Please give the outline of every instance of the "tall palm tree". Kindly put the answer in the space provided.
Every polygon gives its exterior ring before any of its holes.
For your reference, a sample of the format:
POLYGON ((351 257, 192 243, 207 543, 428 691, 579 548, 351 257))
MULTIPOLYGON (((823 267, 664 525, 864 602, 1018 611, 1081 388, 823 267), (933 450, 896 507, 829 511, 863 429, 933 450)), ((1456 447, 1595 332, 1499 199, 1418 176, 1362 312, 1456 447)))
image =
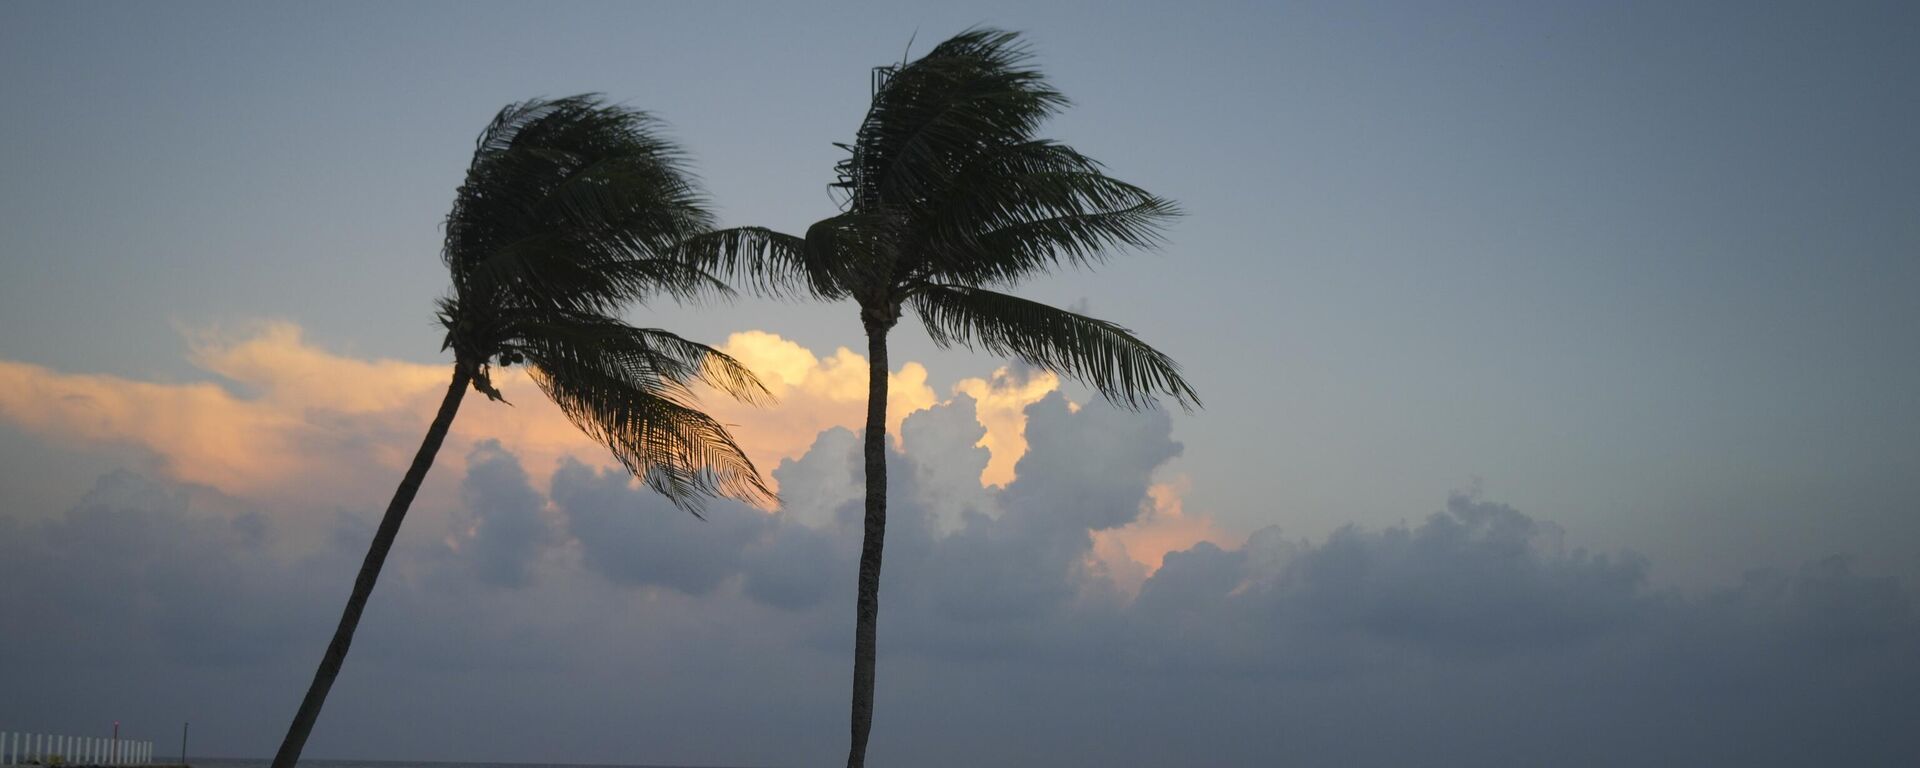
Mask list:
POLYGON ((866 503, 859 574, 849 767, 863 766, 873 711, 879 583, 886 522, 885 416, 887 403, 888 335, 907 307, 915 310, 936 345, 981 349, 1076 378, 1123 407, 1146 407, 1161 393, 1187 407, 1199 401, 1173 361, 1119 325, 995 291, 1060 266, 1094 266, 1113 250, 1157 245, 1162 225, 1178 214, 1175 204, 1105 174, 1100 164, 1064 145, 1035 136, 1042 122, 1068 103, 1028 63, 1031 55, 1014 33, 974 28, 940 44, 919 60, 876 70, 876 93, 834 184, 847 194, 843 213, 813 224, 803 238, 753 226, 719 231, 692 240, 687 252, 694 263, 756 279, 766 290, 807 292, 824 299, 854 299, 868 340, 870 383, 865 440, 866 503))
POLYGON ((773 499, 755 469, 721 424, 696 409, 690 385, 700 381, 746 401, 762 400, 768 394, 751 372, 723 353, 661 330, 630 327, 612 314, 623 303, 657 293, 683 298, 727 290, 721 282, 676 256, 676 244, 710 226, 703 199, 684 172, 679 151, 661 136, 648 116, 585 96, 510 104, 481 133, 471 165, 446 222, 443 259, 451 274, 452 294, 440 301, 438 315, 454 358, 451 383, 428 433, 383 516, 330 645, 274 760, 273 768, 294 768, 348 651, 356 626, 405 516, 469 386, 496 401, 504 400, 490 378, 491 367, 525 363, 537 384, 580 429, 607 446, 627 469, 678 505, 697 514, 702 497, 725 495, 757 502, 773 499))

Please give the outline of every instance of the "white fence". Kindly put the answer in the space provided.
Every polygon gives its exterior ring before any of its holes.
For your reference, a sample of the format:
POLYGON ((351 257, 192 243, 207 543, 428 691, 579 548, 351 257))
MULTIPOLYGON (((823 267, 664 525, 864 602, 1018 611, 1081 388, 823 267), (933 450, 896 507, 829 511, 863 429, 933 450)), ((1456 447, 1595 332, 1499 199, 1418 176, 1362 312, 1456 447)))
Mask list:
POLYGON ((11 732, 0 732, 0 766, 64 764, 82 766, 144 765, 151 762, 153 742, 103 737, 89 737, 11 732))

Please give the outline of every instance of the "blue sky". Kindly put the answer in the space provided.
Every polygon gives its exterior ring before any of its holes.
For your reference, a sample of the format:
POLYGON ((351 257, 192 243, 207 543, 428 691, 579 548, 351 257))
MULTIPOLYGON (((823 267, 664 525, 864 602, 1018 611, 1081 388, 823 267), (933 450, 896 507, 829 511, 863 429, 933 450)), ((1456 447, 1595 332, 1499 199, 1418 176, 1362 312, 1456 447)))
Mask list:
MULTIPOLYGON (((1032 284, 1028 294, 1124 323, 1184 363, 1208 408, 1169 416, 1177 453, 1144 465, 1152 483, 1179 484, 1182 508, 1236 543, 1269 526, 1317 543, 1351 523, 1373 532, 1420 525, 1458 490, 1561 527, 1570 546, 1645 555, 1647 588, 1709 594, 1756 568, 1795 569, 1844 553, 1862 575, 1920 580, 1920 356, 1914 353, 1920 290, 1920 13, 1902 3, 1069 4, 808 6, 795 4, 13 4, 0 9, 0 327, 0 360, 45 371, 168 385, 214 382, 244 400, 256 385, 193 362, 193 339, 246 337, 263 322, 297 325, 304 345, 346 359, 442 364, 431 308, 444 287, 438 229, 480 126, 508 101, 594 90, 664 118, 693 158, 724 222, 797 230, 834 210, 825 185, 867 99, 867 72, 976 23, 1025 31, 1052 83, 1075 101, 1046 131, 1188 210, 1163 249, 1032 284)), ((18 402, 0 418, 0 509, 22 525, 56 524, 118 469, 161 483, 199 483, 284 525, 317 530, 372 510, 373 489, 333 501, 212 483, 151 444, 39 427, 18 402)), ((768 330, 825 358, 860 339, 853 307, 747 300, 731 306, 638 308, 632 318, 718 343, 737 331, 768 330)), ((936 398, 1001 361, 936 348, 904 325, 892 359, 923 363, 936 398)), ((543 499, 555 470, 510 441, 543 499)), ((378 467, 318 464, 379 487, 378 467)), ((445 515, 464 515, 450 468, 445 515)))

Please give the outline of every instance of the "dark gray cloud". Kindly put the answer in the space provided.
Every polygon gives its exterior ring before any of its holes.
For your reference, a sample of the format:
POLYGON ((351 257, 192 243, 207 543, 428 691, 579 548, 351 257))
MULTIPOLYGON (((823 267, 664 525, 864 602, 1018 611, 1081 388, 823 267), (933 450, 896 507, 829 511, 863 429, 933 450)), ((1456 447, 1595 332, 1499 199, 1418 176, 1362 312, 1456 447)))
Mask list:
POLYGON ((462 499, 473 520, 471 532, 465 544, 473 571, 483 582, 504 587, 522 587, 529 582, 533 562, 550 540, 550 530, 540 512, 545 500, 532 486, 518 460, 503 449, 498 441, 487 440, 477 444, 468 457, 468 472, 461 486, 462 499))
POLYGON ((707 593, 740 570, 743 550, 760 537, 769 522, 765 516, 737 504, 720 504, 707 509, 704 520, 676 507, 660 497, 635 487, 625 471, 596 470, 570 460, 554 474, 552 493, 572 535, 579 541, 586 566, 597 574, 620 584, 665 586, 694 596, 707 593))
MULTIPOLYGON (((1644 557, 1582 551, 1555 525, 1470 494, 1415 522, 1382 529, 1350 527, 1313 542, 1268 527, 1228 550, 1205 542, 1171 554, 1134 597, 1121 592, 1092 561, 1092 533, 1137 519, 1154 469, 1181 452, 1165 415, 1046 400, 1032 407, 1019 479, 1001 491, 967 486, 984 462, 966 399, 908 418, 904 453, 893 451, 877 760, 920 765, 1472 764, 1477 765, 1899 765, 1920 753, 1920 616, 1909 588, 1830 557, 1790 571, 1757 570, 1720 589, 1686 595, 1651 586, 1644 557)), ((791 511, 778 516, 723 502, 698 521, 611 473, 566 463, 543 499, 511 453, 484 445, 471 456, 450 544, 423 520, 404 532, 314 744, 313 754, 420 758, 767 764, 829 763, 844 741, 843 707, 860 508, 856 435, 831 429, 802 457, 776 470, 791 511)), ((114 473, 64 515, 32 525, 0 516, 0 617, 0 679, 48 695, 0 702, 0 722, 48 728, 100 718, 103 706, 147 723, 193 718, 212 752, 268 752, 330 630, 370 527, 373 511, 340 512, 336 543, 315 554, 279 553, 274 517, 208 491, 114 473)))

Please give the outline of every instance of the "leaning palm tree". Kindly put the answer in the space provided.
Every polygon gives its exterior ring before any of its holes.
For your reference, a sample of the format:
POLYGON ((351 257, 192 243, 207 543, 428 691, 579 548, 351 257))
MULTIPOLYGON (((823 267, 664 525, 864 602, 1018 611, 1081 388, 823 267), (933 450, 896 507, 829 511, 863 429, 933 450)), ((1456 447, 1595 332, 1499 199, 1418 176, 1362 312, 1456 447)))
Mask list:
POLYGON ((451 295, 441 300, 438 315, 454 358, 451 382, 427 435, 383 516, 330 645, 274 760, 273 768, 294 768, 339 670, 387 554, 469 387, 502 402, 491 369, 524 362, 534 381, 578 427, 606 446, 626 468, 676 504, 697 514, 702 498, 723 495, 760 503, 773 499, 755 469, 721 424, 695 408, 691 386, 697 381, 751 402, 767 396, 752 372, 721 352, 661 330, 630 327, 612 314, 620 304, 657 293, 683 299, 726 290, 724 284, 674 255, 677 243, 708 228, 710 217, 683 167, 680 155, 643 113, 601 103, 593 95, 510 104, 480 135, 471 165, 446 222, 443 259, 452 276, 451 295))
POLYGON ((857 302, 868 342, 870 382, 865 439, 866 503, 858 588, 849 767, 863 765, 873 715, 879 582, 886 524, 885 418, 889 367, 887 337, 907 307, 914 309, 937 346, 959 345, 1013 357, 1084 382, 1118 405, 1143 408, 1163 393, 1190 407, 1199 401, 1173 361, 1118 325, 995 291, 1064 265, 1091 266, 1113 250, 1157 245, 1162 225, 1178 214, 1175 204, 1105 174, 1100 164, 1064 145, 1035 136, 1041 123, 1068 103, 1027 64, 1030 54, 1013 33, 975 28, 942 43, 917 61, 876 70, 876 92, 834 186, 845 191, 844 212, 812 225, 803 238, 753 226, 719 231, 692 240, 686 252, 692 263, 749 277, 771 292, 798 292, 857 302))

